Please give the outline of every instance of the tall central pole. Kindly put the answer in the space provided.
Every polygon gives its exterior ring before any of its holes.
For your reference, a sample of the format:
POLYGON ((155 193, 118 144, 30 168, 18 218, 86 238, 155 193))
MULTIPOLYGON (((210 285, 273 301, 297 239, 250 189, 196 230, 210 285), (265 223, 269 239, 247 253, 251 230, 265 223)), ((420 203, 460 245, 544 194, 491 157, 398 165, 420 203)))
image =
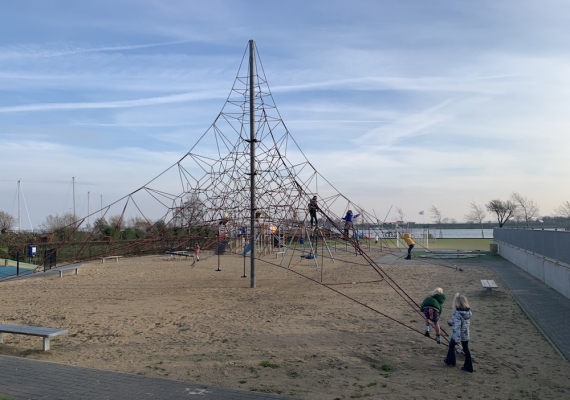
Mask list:
POLYGON ((250 121, 250 198, 251 206, 250 227, 251 231, 250 262, 250 287, 254 289, 256 285, 255 276, 255 241, 256 237, 255 232, 256 200, 255 194, 256 177, 255 154, 256 133, 255 130, 255 88, 254 84, 255 66, 255 58, 254 54, 255 50, 255 45, 253 40, 249 40, 249 70, 250 74, 249 79, 249 99, 250 121))

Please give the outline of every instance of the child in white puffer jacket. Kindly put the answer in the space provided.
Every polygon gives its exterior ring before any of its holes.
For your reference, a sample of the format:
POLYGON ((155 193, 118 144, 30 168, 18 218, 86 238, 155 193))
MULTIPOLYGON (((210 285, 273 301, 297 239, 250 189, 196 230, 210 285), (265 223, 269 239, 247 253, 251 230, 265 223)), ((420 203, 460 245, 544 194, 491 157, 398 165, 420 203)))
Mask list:
POLYGON ((447 365, 454 366, 456 365, 455 345, 460 342, 462 346, 465 357, 465 361, 462 370, 469 372, 473 372, 472 359, 469 348, 470 334, 470 326, 472 314, 467 298, 463 295, 457 293, 454 298, 453 303, 453 308, 456 310, 453 312, 452 319, 453 331, 451 337, 447 357, 443 360, 447 365))

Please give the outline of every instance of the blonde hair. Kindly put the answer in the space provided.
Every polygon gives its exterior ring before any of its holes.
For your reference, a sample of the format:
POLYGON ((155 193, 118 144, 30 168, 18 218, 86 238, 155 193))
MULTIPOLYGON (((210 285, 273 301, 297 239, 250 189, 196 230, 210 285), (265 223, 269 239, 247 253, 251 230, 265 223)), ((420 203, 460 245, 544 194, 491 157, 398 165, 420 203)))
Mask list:
POLYGON ((437 293, 442 294, 443 294, 443 289, 439 287, 437 288, 436 288, 431 292, 429 293, 432 295, 439 294, 437 293))
POLYGON ((467 299, 466 296, 459 294, 461 293, 456 293, 454 297, 452 305, 452 309, 465 309, 470 307, 467 299))

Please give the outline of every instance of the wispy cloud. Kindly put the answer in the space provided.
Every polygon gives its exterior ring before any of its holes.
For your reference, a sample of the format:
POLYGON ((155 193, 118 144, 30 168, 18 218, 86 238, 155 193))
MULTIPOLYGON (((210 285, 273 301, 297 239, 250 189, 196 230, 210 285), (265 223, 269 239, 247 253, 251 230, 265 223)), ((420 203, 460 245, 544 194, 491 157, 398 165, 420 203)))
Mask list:
POLYGON ((69 46, 71 45, 64 46, 54 43, 55 44, 32 45, 6 46, 0 47, 0 60, 26 59, 28 61, 30 59, 58 57, 82 54, 109 52, 122 52, 126 51, 147 49, 188 43, 191 41, 185 40, 172 41, 157 43, 151 43, 132 45, 99 46, 93 47, 69 46))
POLYGON ((437 126, 455 117, 460 113, 462 108, 471 106, 475 103, 475 99, 459 100, 446 99, 440 103, 423 110, 401 115, 401 116, 391 121, 373 129, 353 140, 357 144, 367 147, 372 146, 380 146, 376 148, 385 148, 395 143, 396 141, 422 134, 428 134, 437 126))
POLYGON ((50 103, 23 105, 17 106, 0 107, 0 113, 10 113, 21 112, 42 111, 69 110, 94 109, 104 109, 127 108, 180 103, 197 101, 211 99, 222 99, 227 97, 227 93, 201 92, 191 92, 180 94, 131 100, 104 102, 98 102, 58 103, 50 103))
POLYGON ((416 91, 439 92, 465 92, 481 94, 497 94, 501 93, 501 87, 496 83, 499 81, 517 77, 514 75, 504 75, 502 76, 474 77, 454 77, 456 78, 445 77, 365 77, 312 82, 303 84, 280 86, 273 87, 273 92, 297 92, 317 90, 336 90, 341 89, 371 91, 416 91))

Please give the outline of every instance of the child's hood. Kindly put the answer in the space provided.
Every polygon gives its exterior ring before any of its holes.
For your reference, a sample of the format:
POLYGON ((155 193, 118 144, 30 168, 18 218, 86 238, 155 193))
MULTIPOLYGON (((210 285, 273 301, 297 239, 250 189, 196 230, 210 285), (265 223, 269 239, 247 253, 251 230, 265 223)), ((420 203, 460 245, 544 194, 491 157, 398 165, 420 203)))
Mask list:
POLYGON ((446 298, 445 294, 441 293, 437 293, 431 296, 440 304, 443 304, 445 302, 446 298))
POLYGON ((460 314, 461 318, 465 320, 469 320, 472 316, 472 313, 469 307, 465 309, 457 309, 456 311, 460 314))

